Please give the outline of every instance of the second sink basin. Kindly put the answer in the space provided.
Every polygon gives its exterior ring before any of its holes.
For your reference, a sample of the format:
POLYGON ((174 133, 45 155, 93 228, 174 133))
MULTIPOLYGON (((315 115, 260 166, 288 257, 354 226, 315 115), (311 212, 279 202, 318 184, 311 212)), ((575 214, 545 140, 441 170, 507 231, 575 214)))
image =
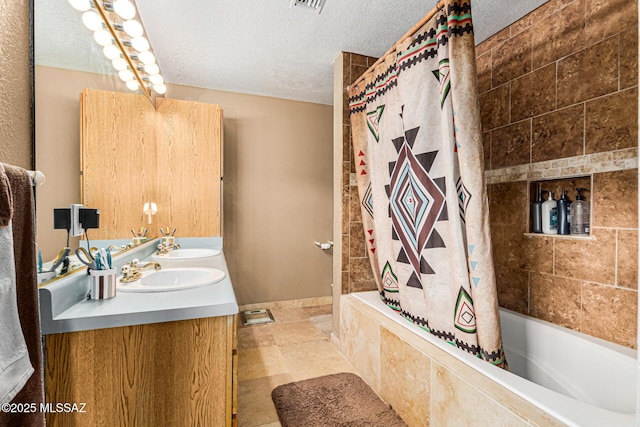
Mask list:
POLYGON ((202 267, 215 268, 219 266, 219 262, 221 251, 216 249, 202 248, 181 248, 176 250, 171 250, 167 253, 162 255, 155 254, 151 255, 151 260, 159 263, 164 267, 176 267, 180 268, 187 267, 202 267))
POLYGON ((182 290, 187 289, 210 285, 222 281, 226 276, 225 272, 217 269, 207 268, 168 268, 144 274, 142 278, 134 282, 128 283, 120 283, 116 291, 127 292, 162 292, 182 290))
POLYGON ((215 249, 178 249, 176 250, 170 250, 167 254, 161 255, 157 255, 155 254, 150 257, 155 261, 161 261, 169 259, 174 260, 192 260, 206 258, 216 256, 220 254, 220 251, 215 249))

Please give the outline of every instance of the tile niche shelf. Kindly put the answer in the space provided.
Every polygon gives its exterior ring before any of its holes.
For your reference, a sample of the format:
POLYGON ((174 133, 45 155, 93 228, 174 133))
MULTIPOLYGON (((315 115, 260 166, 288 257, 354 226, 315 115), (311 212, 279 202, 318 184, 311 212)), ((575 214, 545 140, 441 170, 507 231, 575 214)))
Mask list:
POLYGON ((585 175, 581 176, 558 178, 546 180, 535 180, 529 181, 529 203, 527 211, 527 217, 528 231, 524 236, 533 237, 546 237, 563 239, 584 240, 595 240, 595 236, 590 233, 587 235, 565 235, 553 234, 535 233, 531 232, 532 228, 531 215, 531 209, 532 203, 536 200, 538 185, 542 191, 542 195, 543 202, 547 200, 547 191, 551 191, 555 200, 559 199, 562 193, 562 189, 565 189, 567 196, 571 203, 576 200, 577 193, 576 188, 585 188, 586 190, 582 192, 584 200, 591 204, 592 195, 590 190, 593 188, 592 181, 592 175, 585 175))

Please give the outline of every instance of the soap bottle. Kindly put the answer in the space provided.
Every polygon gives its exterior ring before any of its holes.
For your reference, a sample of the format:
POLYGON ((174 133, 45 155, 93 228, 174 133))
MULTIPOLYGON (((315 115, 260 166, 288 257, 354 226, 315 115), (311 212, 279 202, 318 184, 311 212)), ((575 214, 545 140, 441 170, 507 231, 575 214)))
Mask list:
POLYGON ((537 195, 536 200, 532 203, 531 208, 531 219, 532 233, 542 233, 542 206, 543 202, 542 197, 542 191, 538 182, 537 191, 537 195))
POLYGON ((547 191, 548 195, 548 199, 542 205, 542 229, 544 234, 557 234, 558 230, 558 225, 557 202, 553 198, 553 194, 551 191, 547 191))
POLYGON ((562 188, 562 194, 560 198, 557 202, 557 214, 558 234, 562 235, 566 235, 570 234, 570 225, 569 221, 571 209, 571 203, 566 194, 566 190, 562 188))
POLYGON ((571 226, 570 228, 571 234, 582 235, 588 235, 590 231, 590 208, 589 203, 585 201, 582 192, 587 190, 584 188, 577 188, 578 195, 577 193, 576 201, 571 204, 571 226))

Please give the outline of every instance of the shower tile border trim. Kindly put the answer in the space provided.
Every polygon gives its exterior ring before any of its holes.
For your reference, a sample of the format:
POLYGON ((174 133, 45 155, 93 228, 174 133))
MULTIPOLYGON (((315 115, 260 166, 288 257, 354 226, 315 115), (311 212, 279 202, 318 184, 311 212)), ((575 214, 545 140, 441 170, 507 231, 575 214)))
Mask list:
POLYGON ((625 149, 564 158, 485 171, 484 175, 486 184, 492 184, 508 182, 560 178, 606 172, 634 169, 638 168, 638 147, 625 149))
MULTIPOLYGON (((486 184, 546 179, 562 178, 606 172, 634 169, 638 168, 638 147, 632 148, 552 160, 484 171, 484 175, 486 184)), ((350 173, 351 182, 356 181, 356 173, 350 173)))

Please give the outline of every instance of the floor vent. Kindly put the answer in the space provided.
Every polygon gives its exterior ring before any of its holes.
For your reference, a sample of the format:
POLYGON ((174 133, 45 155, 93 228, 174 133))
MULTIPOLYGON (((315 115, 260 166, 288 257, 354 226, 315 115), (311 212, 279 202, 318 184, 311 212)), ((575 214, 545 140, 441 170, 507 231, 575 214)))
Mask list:
POLYGON ((325 2, 325 0, 291 0, 290 7, 299 6, 303 6, 306 8, 314 9, 315 10, 319 13, 321 12, 325 2))
POLYGON ((241 319, 244 326, 266 323, 274 322, 274 318, 269 309, 258 309, 254 310, 250 310, 242 311, 240 314, 241 319))

